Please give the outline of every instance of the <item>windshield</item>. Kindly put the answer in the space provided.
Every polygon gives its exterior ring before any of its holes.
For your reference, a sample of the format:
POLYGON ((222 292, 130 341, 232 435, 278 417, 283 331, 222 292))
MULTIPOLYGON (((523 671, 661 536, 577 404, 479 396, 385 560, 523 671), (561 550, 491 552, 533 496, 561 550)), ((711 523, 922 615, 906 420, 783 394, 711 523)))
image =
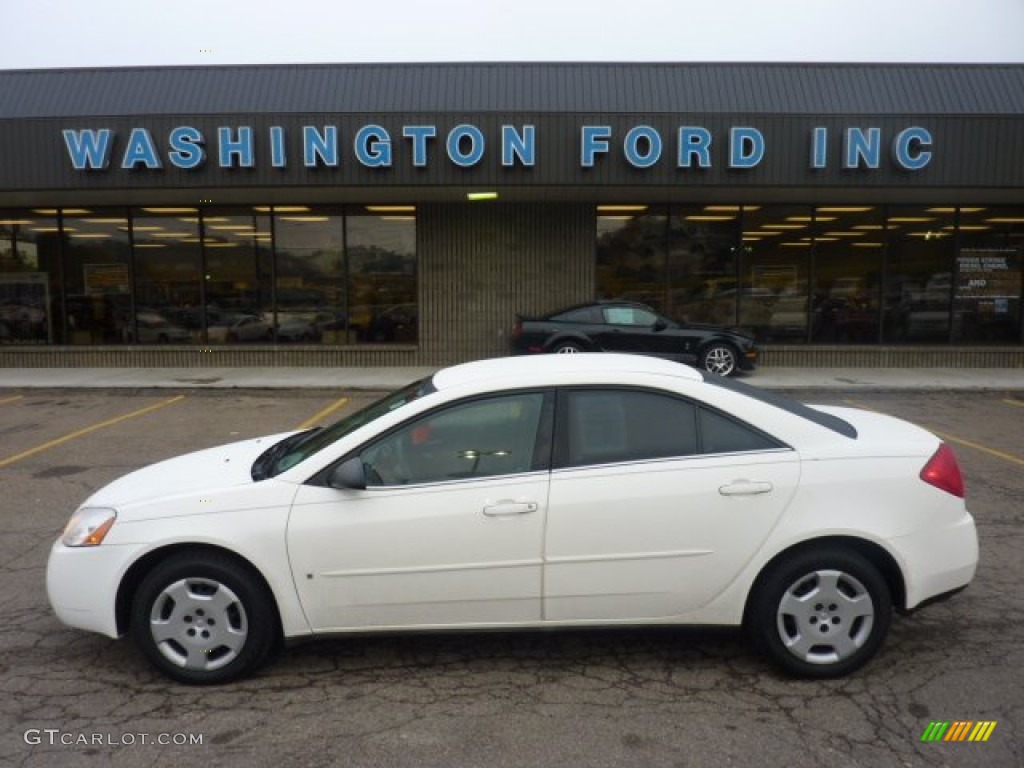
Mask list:
POLYGON ((382 416, 435 391, 432 379, 428 377, 394 392, 358 411, 343 418, 326 428, 317 428, 289 436, 265 451, 254 463, 251 471, 254 480, 260 480, 275 476, 295 466, 350 433, 382 416))

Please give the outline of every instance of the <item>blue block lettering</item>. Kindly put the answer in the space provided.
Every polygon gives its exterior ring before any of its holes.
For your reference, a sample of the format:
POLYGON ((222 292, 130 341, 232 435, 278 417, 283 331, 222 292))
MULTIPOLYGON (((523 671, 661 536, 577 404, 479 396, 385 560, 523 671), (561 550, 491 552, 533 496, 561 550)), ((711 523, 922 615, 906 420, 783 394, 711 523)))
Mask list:
POLYGON ((205 151, 201 145, 203 141, 203 134, 197 129, 190 126, 181 126, 173 129, 169 135, 169 147, 168 158, 173 166, 183 169, 194 169, 201 166, 205 160, 205 151))
POLYGON ((81 131, 69 129, 63 130, 63 136, 73 166, 75 170, 98 169, 106 169, 109 164, 112 134, 112 130, 104 128, 99 130, 86 129, 81 131))

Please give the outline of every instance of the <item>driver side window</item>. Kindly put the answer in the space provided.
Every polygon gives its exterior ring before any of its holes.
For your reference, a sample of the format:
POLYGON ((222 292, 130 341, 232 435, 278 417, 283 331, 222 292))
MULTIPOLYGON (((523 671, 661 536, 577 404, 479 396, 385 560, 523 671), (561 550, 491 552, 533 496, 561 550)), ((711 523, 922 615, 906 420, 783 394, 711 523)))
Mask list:
POLYGON ((606 307, 603 311, 606 323, 616 325, 639 326, 651 326, 656 322, 657 317, 654 313, 644 309, 636 307, 606 307))
POLYGON ((433 412, 408 423, 363 450, 361 457, 369 487, 419 484, 529 472, 534 468, 539 434, 542 447, 547 442, 540 433, 545 401, 544 392, 512 393, 511 394, 459 403, 433 412))

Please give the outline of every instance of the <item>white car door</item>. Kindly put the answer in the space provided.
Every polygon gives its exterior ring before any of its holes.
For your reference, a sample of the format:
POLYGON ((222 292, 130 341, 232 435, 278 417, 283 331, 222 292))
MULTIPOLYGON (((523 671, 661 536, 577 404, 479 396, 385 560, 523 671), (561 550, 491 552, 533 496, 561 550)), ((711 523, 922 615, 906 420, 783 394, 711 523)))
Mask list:
POLYGON ((771 530, 796 490, 800 468, 797 453, 735 419, 678 398, 639 390, 604 389, 566 391, 559 407, 559 423, 564 425, 552 475, 545 549, 544 617, 549 621, 648 620, 677 616, 706 604, 731 582, 771 530))
POLYGON ((357 628, 479 626, 539 622, 541 611, 542 546, 549 478, 550 435, 554 395, 541 392, 517 392, 451 404, 414 419, 365 445, 359 452, 369 485, 365 490, 341 489, 312 484, 303 485, 296 497, 288 529, 288 545, 298 594, 314 632, 357 628))

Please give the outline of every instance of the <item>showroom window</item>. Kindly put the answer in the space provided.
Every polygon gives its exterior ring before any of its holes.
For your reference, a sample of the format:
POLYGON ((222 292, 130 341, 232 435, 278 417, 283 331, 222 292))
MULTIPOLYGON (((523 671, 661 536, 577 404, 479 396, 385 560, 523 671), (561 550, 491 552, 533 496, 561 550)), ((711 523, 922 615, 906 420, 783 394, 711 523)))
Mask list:
POLYGON ((269 215, 250 209, 210 209, 203 212, 201 223, 204 264, 204 284, 208 343, 224 343, 271 342, 274 338, 272 293, 273 277, 273 256, 269 215))
POLYGON ((814 239, 812 271, 813 277, 810 301, 811 341, 818 343, 875 343, 879 342, 882 275, 886 225, 884 211, 876 206, 836 206, 816 207, 809 235, 814 239))
POLYGON ((1022 340, 1021 296, 1024 291, 1024 207, 973 207, 960 209, 959 232, 952 325, 953 342, 1012 343, 1022 340))
POLYGON ((131 211, 132 248, 134 260, 135 315, 134 326, 128 326, 129 337, 143 344, 174 343, 202 343, 204 326, 202 307, 202 257, 198 209, 163 210, 158 208, 138 208, 131 211))
POLYGON ((128 343, 132 340, 133 312, 131 253, 127 212, 123 209, 84 209, 70 208, 63 210, 63 237, 66 269, 65 276, 65 305, 68 343, 74 344, 103 345, 128 343))
POLYGON ((740 262, 740 289, 739 304, 740 326, 752 332, 759 341, 790 343, 807 341, 809 322, 809 282, 812 250, 813 210, 806 206, 764 206, 745 208, 743 217, 742 254, 740 262))
POLYGON ((624 205, 603 205, 597 207, 596 293, 600 299, 621 299, 642 302, 662 313, 667 312, 667 235, 668 213, 665 207, 624 205))
POLYGON ((685 322, 698 322, 732 326, 737 323, 737 257, 740 240, 741 207, 726 205, 709 205, 695 208, 673 208, 669 219, 668 238, 668 290, 667 313, 674 319, 685 322))
POLYGON ((883 298, 883 341, 889 343, 933 343, 950 341, 953 269, 955 242, 955 208, 890 206, 887 210, 886 226, 887 246, 885 253, 886 264, 883 298))
POLYGON ((276 259, 277 340, 283 342, 342 344, 355 342, 355 336, 348 333, 346 293, 344 238, 344 218, 339 209, 314 208, 306 206, 275 207, 274 226, 274 240, 276 259))
POLYGON ((411 206, 367 206, 350 209, 346 221, 347 290, 349 328, 357 340, 370 343, 415 343, 418 338, 417 274, 416 269, 416 232, 414 210, 411 206))
POLYGON ((63 312, 60 301, 61 297, 60 240, 56 211, 11 210, 0 212, 0 344, 44 344, 63 341, 63 312))

